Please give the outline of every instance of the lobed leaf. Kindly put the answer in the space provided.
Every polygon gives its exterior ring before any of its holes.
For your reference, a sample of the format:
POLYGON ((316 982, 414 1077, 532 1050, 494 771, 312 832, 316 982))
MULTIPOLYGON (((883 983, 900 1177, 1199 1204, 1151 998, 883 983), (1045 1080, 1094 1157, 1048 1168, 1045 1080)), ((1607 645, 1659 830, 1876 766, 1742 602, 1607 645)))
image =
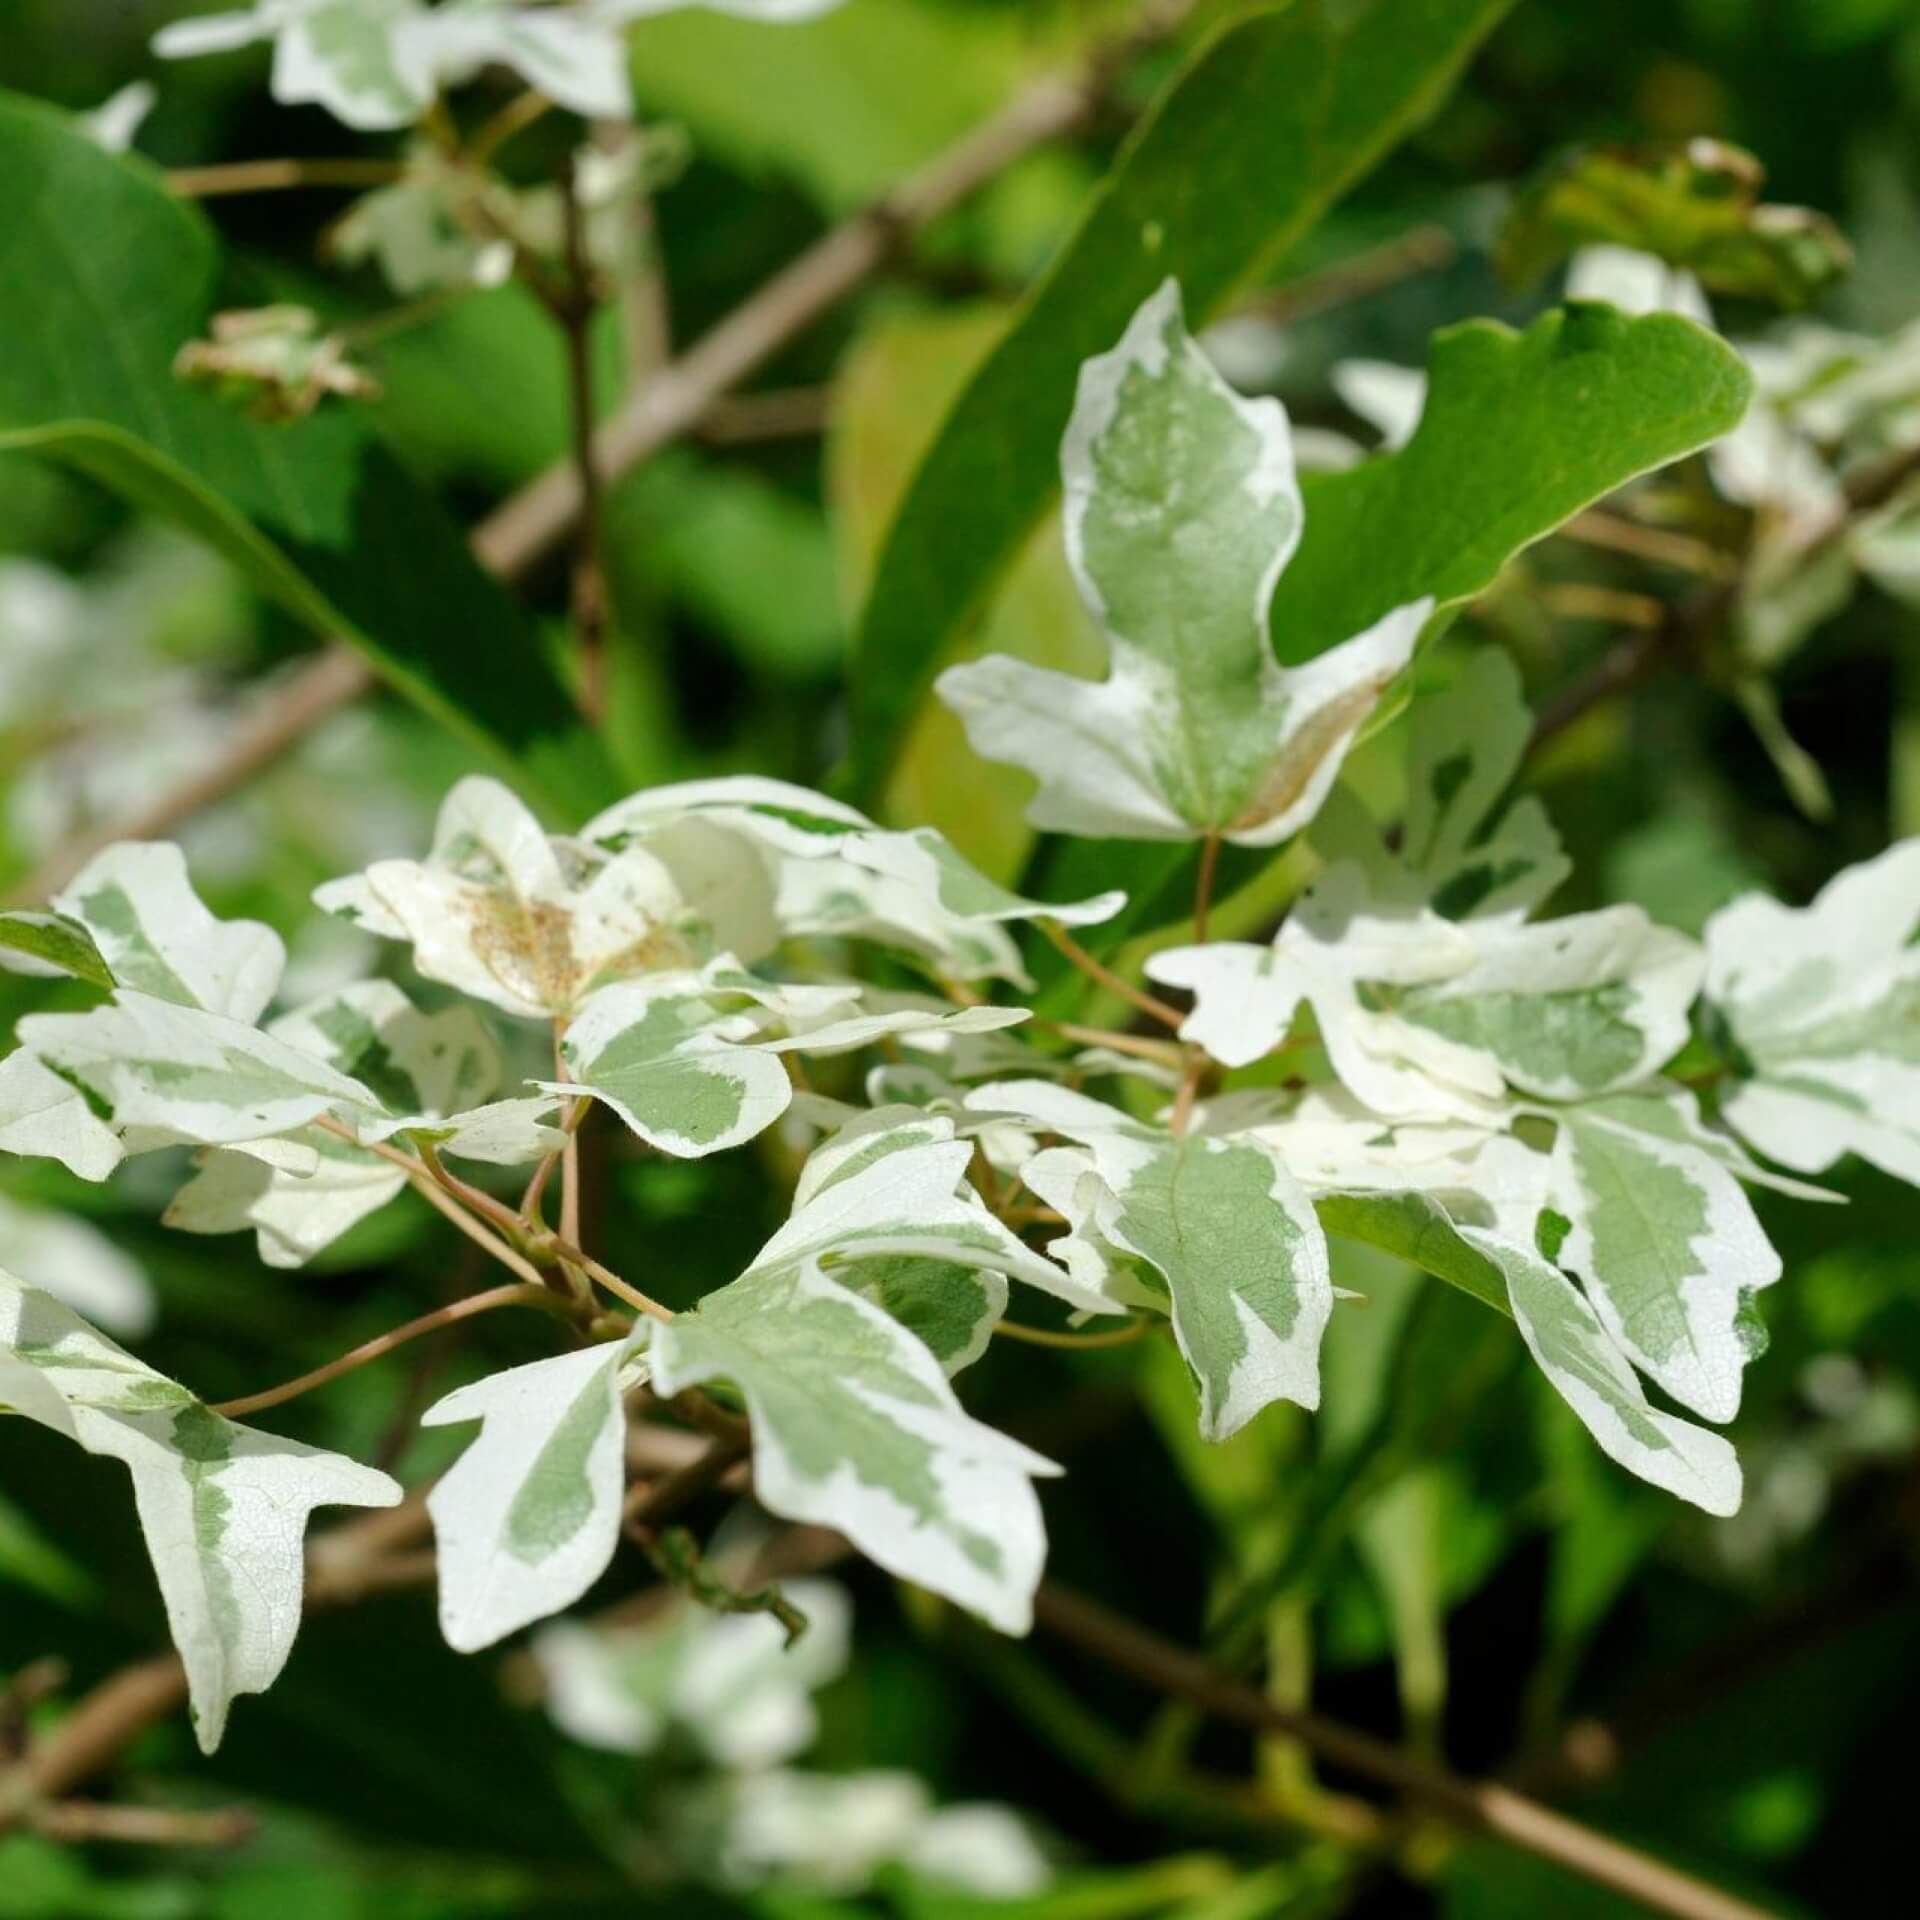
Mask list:
POLYGON ((390 1477, 327 1452, 233 1424, 99 1333, 49 1294, 0 1272, 0 1403, 74 1440, 88 1452, 122 1460, 133 1477, 136 1505, 176 1645, 185 1664, 199 1743, 207 1753, 219 1746, 233 1698, 269 1688, 288 1658, 301 1614, 305 1531, 311 1511, 320 1505, 393 1506, 403 1491, 390 1477))

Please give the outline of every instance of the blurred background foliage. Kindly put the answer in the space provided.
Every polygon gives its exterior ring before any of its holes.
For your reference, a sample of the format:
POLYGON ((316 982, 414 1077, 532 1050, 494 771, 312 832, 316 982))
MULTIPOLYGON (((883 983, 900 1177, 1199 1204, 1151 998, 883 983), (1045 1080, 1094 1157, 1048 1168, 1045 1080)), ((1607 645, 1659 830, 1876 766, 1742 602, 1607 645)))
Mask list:
MULTIPOLYGON (((1479 1770, 1505 1769, 1592 1819, 1789 1912, 1835 1915, 1906 1907, 1920 1498, 1920 1211, 1910 1190, 1853 1165, 1843 1211, 1755 1198, 1788 1263, 1734 1436, 1750 1468, 1747 1510, 1713 1522, 1614 1471, 1545 1390, 1508 1326, 1378 1258, 1341 1274, 1371 1305, 1334 1321, 1321 1417, 1278 1406, 1227 1447, 1201 1446, 1171 1350, 1008 1351, 965 1382, 978 1411, 1071 1467, 1046 1493, 1057 1568, 1190 1645, 1214 1632, 1266 1650, 1272 1688, 1479 1770)), ((853 1657, 821 1690, 810 1768, 912 1774, 935 1803, 1011 1802, 1052 1867, 1011 1903, 903 1866, 676 1877, 657 1823, 712 1766, 670 1742, 639 1758, 570 1740, 540 1708, 536 1665, 448 1654, 416 1594, 314 1618, 287 1676, 206 1763, 173 1723, 124 1757, 122 1791, 169 1805, 250 1809, 259 1832, 233 1852, 65 1851, 27 1834, 0 1840, 0 1918, 299 1920, 662 1911, 817 1920, 862 1908, 917 1920, 1602 1915, 1626 1909, 1529 1861, 1413 1824, 1385 1851, 1346 1844, 1352 1785, 1292 1748, 1206 1729, 1043 1643, 1003 1643, 859 1568, 853 1657)), ((817 782, 846 755, 849 639, 891 514, 946 408, 1073 223, 1172 54, 1157 54, 1081 136, 1031 155, 931 231, 610 499, 608 555, 617 614, 608 743, 629 784, 741 769, 817 782)), ((1920 8, 1901 0, 1520 0, 1443 107, 1317 227, 1286 267, 1316 297, 1248 306, 1212 338, 1236 380, 1282 394, 1299 424, 1373 442, 1333 379, 1354 358, 1419 366, 1433 328, 1475 314, 1523 322, 1553 294, 1514 295, 1491 270, 1493 235, 1515 188, 1572 144, 1718 136, 1758 156, 1771 198, 1825 211, 1856 249, 1818 317, 1884 339, 1920 313, 1920 8)), ((1119 21, 1120 0, 856 0, 786 34, 696 12, 651 21, 636 37, 635 84, 671 163, 651 205, 658 271, 597 343, 610 390, 631 328, 689 341, 818 235, 1119 21)), ((21 876, 72 833, 125 814, 207 760, 312 642, 216 558, 68 472, 0 455, 0 863, 21 876)), ((1870 586, 1818 624, 1775 674, 1781 725, 1824 775, 1828 806, 1811 810, 1713 676, 1672 670, 1566 728, 1532 772, 1578 858, 1564 906, 1633 899, 1685 929, 1754 883, 1801 901, 1838 868, 1920 828, 1920 670, 1912 608, 1870 586)), ((35 1161, 0 1168, 0 1260, 84 1268, 157 1364, 217 1398, 288 1376, 470 1285, 455 1241, 411 1201, 380 1214, 297 1276, 261 1270, 248 1244, 164 1235, 156 1218, 180 1171, 145 1159, 99 1190, 35 1161), (56 1213, 105 1238, 49 1241, 56 1213)), ((212 903, 290 932, 299 991, 317 991, 373 957, 304 904, 318 881, 426 841, 433 805, 473 750, 389 697, 343 711, 180 835, 212 903)), ((373 430, 468 518, 566 451, 565 363, 550 319, 515 286, 466 296, 368 338, 373 430)), ((74 1692, 161 1640, 158 1607, 114 1468, 9 1421, 0 1484, 0 1674, 55 1656, 74 1692)), ((0 12, 0 83, 81 110, 141 76, 159 84, 138 148, 172 169, 260 156, 392 151, 270 101, 254 54, 159 68, 144 49, 169 0, 11 0, 0 12)), ((710 1163, 607 1157, 595 1228, 657 1297, 678 1306, 732 1277, 783 1212, 791 1149, 776 1138, 710 1163)), ((1444 680, 1460 646, 1500 640, 1545 700, 1617 645, 1622 597, 1678 601, 1688 583, 1642 557, 1553 540, 1516 563, 1422 670, 1444 680)), ((517 1326, 489 1319, 283 1409, 284 1430, 421 1479, 460 1444, 413 1417, 460 1378, 534 1355, 517 1326)), ((352 325, 393 307, 375 274, 322 262, 346 195, 314 190, 210 202, 233 257, 258 284, 352 325)), ((950 717, 918 717, 885 798, 893 817, 936 820, 993 871, 1017 876, 1032 854, 1019 777, 972 759, 950 717)), ((1023 553, 968 642, 1091 672, 1100 660, 1048 525, 1023 553)), ((1739 514, 1685 470, 1650 484, 1707 537, 1737 539, 1739 514)), ((567 583, 556 565, 525 583, 544 645, 563 658, 567 583)), ((544 178, 567 137, 547 124, 515 143, 512 170, 544 178)), ((0 1018, 60 1002, 60 989, 0 976, 0 1018)), ((1357 777, 1386 791, 1400 752, 1391 726, 1359 756, 1357 777)), ((1759 333, 1770 316, 1723 302, 1729 333, 1759 333)), ((624 1549, 607 1600, 648 1577, 624 1549)))

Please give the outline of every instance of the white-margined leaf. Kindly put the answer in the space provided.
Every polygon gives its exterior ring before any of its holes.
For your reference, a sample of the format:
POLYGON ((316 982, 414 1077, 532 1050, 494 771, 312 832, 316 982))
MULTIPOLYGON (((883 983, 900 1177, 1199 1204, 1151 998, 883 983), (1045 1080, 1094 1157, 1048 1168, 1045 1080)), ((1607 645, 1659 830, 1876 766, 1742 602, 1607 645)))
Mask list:
POLYGON ((119 1135, 95 1113, 85 1094, 22 1047, 0 1061, 0 1151, 53 1159, 81 1178, 98 1183, 108 1178, 124 1155, 119 1135))
POLYGON ((618 1541, 625 1476, 622 1376, 630 1347, 619 1343, 561 1355, 497 1373, 443 1398, 422 1417, 429 1427, 481 1421, 481 1432, 428 1496, 438 1545, 441 1626, 451 1647, 475 1652, 572 1604, 606 1570, 618 1541))
POLYGON ((1648 1078, 1684 1044, 1704 961, 1696 944, 1651 922, 1638 907, 1622 906, 1531 925, 1508 919, 1455 925, 1421 904, 1376 902, 1359 865, 1345 862, 1330 869, 1297 906, 1270 948, 1227 942, 1160 953, 1148 965, 1151 978, 1194 991, 1197 1005, 1182 1031, 1230 1066, 1260 1058, 1283 1039, 1302 1000, 1312 1006, 1333 1067, 1350 1091, 1379 1114, 1471 1116, 1515 1091, 1553 1099, 1591 1098, 1648 1078))
POLYGON ((817 1262, 855 1288, 864 1284, 858 1265, 913 1257, 1018 1278, 1089 1312, 1112 1311, 1104 1297, 1083 1293, 1055 1263, 1031 1250, 986 1208, 965 1181, 973 1143, 955 1137, 955 1122, 943 1116, 914 1114, 894 1124, 851 1127, 816 1151, 798 1186, 791 1216, 754 1259, 753 1272, 817 1262))
MULTIPOLYGON (((653 1383, 665 1395, 710 1381, 727 1380, 744 1396, 753 1424, 755 1492, 766 1509, 784 1518, 836 1529, 882 1568, 955 1601, 1008 1633, 1025 1633, 1046 1547, 1032 1477, 1058 1470, 1035 1453, 967 1416, 929 1349, 889 1314, 822 1271, 814 1254, 774 1243, 746 1275, 702 1300, 698 1309, 650 1330, 653 1383)), ((854 1192, 870 1175, 856 1175, 814 1204, 854 1192)))
POLYGON ((305 1528, 315 1506, 385 1507, 399 1503, 403 1490, 388 1476, 338 1456, 231 1423, 109 1340, 47 1293, 0 1272, 0 1404, 72 1438, 88 1452, 121 1460, 132 1473, 137 1511, 188 1680, 199 1743, 209 1753, 219 1744, 234 1697, 267 1689, 285 1665, 301 1617, 305 1528))
POLYGON ((1606 1453, 1633 1474, 1720 1517, 1739 1510, 1743 1477, 1733 1448, 1721 1435, 1651 1407, 1632 1369, 1582 1292, 1541 1255, 1481 1228, 1462 1227, 1462 1236, 1497 1266, 1505 1278, 1512 1312, 1535 1362, 1606 1453))
POLYGON ((1904 1180, 1920 1185, 1920 947, 1912 942, 1920 921, 1920 840, 1907 840, 1832 879, 1808 907, 1796 910, 1756 894, 1740 899, 1716 915, 1707 925, 1707 997, 1741 1056, 1742 1073, 1722 1102, 1723 1116, 1756 1149, 1797 1172, 1821 1173, 1851 1152, 1904 1180))
POLYGON ((1089 1216, 1102 1244, 1145 1264, 1163 1282, 1174 1332, 1200 1390, 1200 1429, 1207 1438, 1226 1439, 1276 1398, 1311 1408, 1319 1404, 1319 1345, 1331 1312, 1332 1292, 1325 1239, 1312 1205, 1277 1153, 1254 1136, 1174 1135, 1130 1121, 1115 1109, 1049 1083, 994 1083, 969 1099, 1024 1114, 1036 1126, 1077 1141, 1086 1149, 1101 1187, 1089 1216))
POLYGON ((1024 984, 1028 980, 1006 923, 1044 917, 1069 925, 1094 924, 1117 912, 1125 896, 1109 892, 1078 903, 1039 902, 1015 895, 978 872, 937 832, 924 828, 905 833, 885 830, 854 809, 802 788, 752 775, 652 788, 629 797, 587 823, 582 838, 608 848, 656 844, 663 831, 686 831, 698 823, 756 845, 776 894, 775 918, 783 935, 865 939, 904 950, 961 979, 1002 977, 1024 984))
MULTIPOLYGON (((270 1023, 265 1033, 356 1079, 391 1110, 383 1117, 351 1115, 360 1138, 373 1143, 402 1133, 429 1139, 444 1152, 498 1164, 524 1165, 563 1145, 565 1136, 547 1122, 561 1101, 547 1094, 473 1107, 497 1086, 500 1064, 494 1040, 476 1011, 462 1006, 422 1013, 390 982, 354 982, 270 1023)), ((283 1138, 209 1150, 167 1211, 166 1223, 186 1231, 213 1234, 255 1229, 261 1259, 270 1266, 295 1268, 403 1191, 407 1174, 389 1161, 317 1127, 303 1127, 283 1138)))
POLYGON ((1147 962, 1151 979, 1191 991, 1196 1004, 1181 1031, 1228 1067, 1261 1059, 1285 1039, 1302 1004, 1311 1007, 1335 1072, 1364 1105, 1383 1115, 1450 1113, 1470 1118, 1484 1112, 1503 1090, 1498 1068, 1478 1053, 1401 1024, 1362 993, 1365 986, 1415 987, 1463 973, 1474 963, 1475 947, 1469 935, 1420 904, 1375 905, 1362 867, 1345 862, 1329 869, 1297 905, 1270 946, 1228 941, 1161 952, 1147 962))
POLYGON ((1020 1009, 917 1004, 862 1012, 858 985, 796 986, 760 981, 725 956, 699 973, 661 974, 604 989, 590 999, 566 1032, 561 1053, 573 1081, 540 1083, 552 1094, 575 1088, 605 1102, 648 1143, 685 1158, 740 1145, 780 1117, 792 1099, 792 1081, 777 1056, 787 1052, 827 1055, 858 1050, 884 1038, 941 1031, 982 1034, 1020 1023, 1028 1016, 1020 1009))
POLYGON ((123 990, 114 1002, 82 1014, 36 1015, 18 1024, 23 1046, 103 1102, 120 1132, 136 1132, 143 1147, 172 1143, 230 1145, 290 1133, 327 1114, 349 1124, 388 1117, 372 1089, 290 1042, 217 1014, 123 990))
POLYGON ((279 984, 287 956, 279 936, 261 923, 216 920, 192 889, 183 852, 173 843, 122 842, 102 850, 51 902, 56 912, 86 929, 117 986, 250 1024, 264 1012, 279 984))
POLYGON ((1084 601, 1106 631, 1110 675, 1094 683, 997 656, 947 669, 938 682, 939 696, 960 715, 976 752, 1027 769, 1040 783, 1027 815, 1037 827, 1086 835, 1183 840, 1214 833, 1248 846, 1277 845, 1311 820, 1359 729, 1412 653, 1431 603, 1400 607, 1364 633, 1291 670, 1279 665, 1267 627, 1273 591, 1299 541, 1303 520, 1287 415, 1275 399, 1243 400, 1224 383, 1184 328, 1178 285, 1169 279, 1139 310, 1116 349, 1086 362, 1062 453, 1068 555, 1084 601))
MULTIPOLYGON (((1540 1097, 1573 1101, 1604 1094, 1647 1078, 1680 1050, 1689 1035, 1688 1015, 1704 972, 1704 955, 1694 941, 1653 923, 1639 907, 1619 906, 1530 925, 1495 923, 1471 930, 1477 956, 1471 969, 1400 994, 1395 1009, 1397 1028, 1416 1027, 1469 1055, 1480 1055, 1513 1089, 1540 1097)), ((1403 1032, 1395 1046, 1408 1046, 1403 1032)))
POLYGON ((624 118, 632 111, 622 43, 611 23, 588 8, 573 11, 514 5, 510 0, 475 0, 433 8, 420 0, 255 0, 251 10, 176 22, 160 30, 153 47, 163 57, 191 57, 271 40, 274 48, 272 92, 283 105, 317 104, 353 129, 376 131, 405 127, 420 119, 443 88, 459 84, 490 64, 504 64, 558 103, 591 117, 624 118))
MULTIPOLYGON (((607 1104, 642 1140, 678 1157, 698 1157, 739 1145, 774 1123, 791 1103, 792 1085, 783 1062, 765 1049, 737 1043, 757 1030, 751 1017, 717 1008, 714 995, 700 975, 679 972, 631 981, 597 993, 567 1029, 561 1051, 574 1088, 607 1104)), ((558 1082, 546 1084, 551 1092, 569 1090, 558 1082)))
POLYGON ((1752 1312, 1752 1295, 1777 1280, 1783 1268, 1735 1175, 1714 1156, 1682 1140, 1623 1127, 1579 1107, 1556 1110, 1559 1129, 1551 1159, 1551 1184, 1529 1240, 1581 1278, 1608 1331, 1626 1354, 1680 1403, 1709 1420, 1728 1421, 1738 1410, 1744 1366, 1765 1341, 1752 1312))
POLYGON ((711 956, 709 921, 689 906, 672 869, 650 849, 634 845, 613 856, 584 843, 550 837, 521 802, 496 781, 476 775, 458 783, 442 805, 432 851, 426 861, 387 860, 316 891, 316 903, 376 934, 410 941, 419 972, 521 1017, 545 1020, 573 1013, 597 987, 635 975, 689 967, 711 956))

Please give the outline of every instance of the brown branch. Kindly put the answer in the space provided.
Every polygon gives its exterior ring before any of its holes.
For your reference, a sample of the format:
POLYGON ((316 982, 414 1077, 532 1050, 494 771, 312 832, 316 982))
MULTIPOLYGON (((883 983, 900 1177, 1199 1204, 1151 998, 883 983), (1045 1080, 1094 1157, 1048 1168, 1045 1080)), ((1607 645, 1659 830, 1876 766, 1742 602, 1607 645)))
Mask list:
POLYGON ((1311 274, 1303 275, 1255 298, 1237 311, 1276 322, 1293 322, 1372 296, 1418 275, 1448 266, 1458 254, 1457 242, 1446 228, 1428 223, 1311 274))
POLYGON ((1331 1763, 1399 1792, 1463 1830, 1495 1838, 1677 1920, 1774 1920, 1772 1915, 1502 1786, 1465 1778, 1367 1733, 1273 1701, 1224 1675, 1205 1661, 1053 1581, 1038 1589, 1036 1623, 1153 1689, 1256 1732, 1277 1733, 1299 1740, 1331 1763))
POLYGON ((743 1437, 725 1437, 713 1440, 700 1455, 655 1484, 638 1484, 628 1497, 623 1513, 623 1528, 629 1535, 637 1537, 647 1535, 706 1493, 720 1486, 735 1467, 748 1457, 751 1444, 743 1437))
POLYGON ((544 1286, 525 1282, 500 1286, 466 1297, 418 1317, 297 1378, 260 1393, 212 1405, 211 1411, 228 1418, 237 1418, 286 1403, 376 1361, 413 1340, 477 1316, 509 1306, 526 1306, 550 1312, 567 1312, 566 1303, 544 1286))
POLYGON ((603 481, 595 444, 597 417, 594 392, 591 329, 597 305, 575 163, 570 159, 560 181, 569 287, 558 316, 565 342, 570 410, 572 471, 579 499, 571 587, 571 612, 578 649, 578 702, 584 718, 597 729, 604 726, 607 712, 609 603, 603 567, 603 481))
MULTIPOLYGON (((709 408, 883 266, 906 241, 1031 151, 1080 127, 1091 115, 1109 87, 1115 70, 1142 47, 1172 32, 1191 8, 1183 3, 1152 6, 1140 31, 1094 58, 1078 74, 1046 76, 883 198, 834 228, 636 392, 602 428, 595 443, 605 474, 622 474, 698 426, 709 408)), ((570 461, 560 461, 482 523, 476 546, 488 565, 509 554, 525 567, 552 550, 581 512, 580 483, 570 461)))
POLYGON ((39 1835, 65 1845, 100 1842, 153 1846, 232 1848, 253 1837, 259 1822, 243 1809, 204 1811, 71 1800, 40 1807, 30 1822, 39 1835))
POLYGON ((264 701, 254 715, 238 724, 221 759, 127 816, 82 830, 56 848, 33 873, 6 891, 0 902, 8 906, 37 905, 66 885, 99 850, 117 841, 159 838, 181 820, 231 795, 334 711, 364 696, 376 684, 371 670, 357 653, 334 645, 297 669, 264 701))
POLYGON ((1062 924, 1047 918, 1037 918, 1034 923, 1042 933, 1073 966, 1096 984, 1159 1023, 1176 1031, 1184 1024, 1185 1015, 1119 975, 1086 950, 1062 924))
POLYGON ((1623 553, 1654 564, 1716 580, 1728 580, 1739 570, 1736 556, 1704 540, 1662 528, 1648 526, 1599 509, 1587 509, 1561 525, 1559 536, 1607 551, 1623 553))
POLYGON ((255 192, 309 188, 363 190, 390 184, 402 177, 404 169, 400 162, 371 158, 329 157, 269 159, 173 170, 166 175, 166 185, 176 195, 188 198, 206 198, 255 192))

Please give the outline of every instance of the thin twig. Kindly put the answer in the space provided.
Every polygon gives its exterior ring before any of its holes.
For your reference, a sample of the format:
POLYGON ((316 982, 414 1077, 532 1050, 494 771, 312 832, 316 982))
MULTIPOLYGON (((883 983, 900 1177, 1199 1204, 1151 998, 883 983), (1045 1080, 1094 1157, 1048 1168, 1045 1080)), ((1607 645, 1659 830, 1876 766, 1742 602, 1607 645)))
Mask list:
POLYGON ((248 717, 232 728, 222 757, 133 813, 84 829, 60 844, 34 872, 0 896, 0 905, 38 905, 65 886, 101 848, 117 841, 162 838, 182 820, 230 796, 332 713, 367 694, 376 680, 360 655, 340 646, 324 651, 289 675, 248 717))
POLYGON ((253 1395, 211 1405, 212 1412, 234 1419, 288 1402, 375 1361, 411 1341, 485 1313, 511 1306, 523 1306, 565 1314, 567 1305, 545 1286, 523 1282, 496 1287, 464 1298, 420 1316, 295 1379, 253 1395))
POLYGON ((1036 1017, 1029 1024, 1087 1046, 1105 1048, 1150 1061, 1163 1066, 1177 1068, 1182 1060, 1182 1050, 1177 1042, 1158 1040, 1125 1032, 1036 1017))
POLYGON ((1693 536, 1649 526, 1597 509, 1588 509, 1562 524, 1559 536, 1601 549, 1627 554, 1658 565, 1720 581, 1732 578, 1739 568, 1735 555, 1693 536))
POLYGON ((1142 1314, 1133 1318, 1120 1328, 1095 1333, 1079 1334, 1040 1328, 1004 1319, 995 1324, 992 1333, 1025 1343, 1050 1348, 1068 1350, 1098 1350, 1114 1348, 1136 1343, 1153 1330, 1156 1320, 1142 1314))
POLYGON ((699 1457, 650 1487, 637 1486, 629 1496, 623 1514, 623 1527, 629 1535, 649 1534, 721 1482, 751 1452, 750 1442, 734 1436, 714 1440, 699 1457))
POLYGON ((398 161, 369 158, 336 157, 262 159, 169 171, 165 181, 171 191, 182 198, 200 198, 302 188, 363 190, 394 183, 405 171, 398 161))
MULTIPOLYGON (((1124 59, 1173 31, 1191 8, 1181 0, 1149 9, 1142 30, 1098 54, 1076 74, 1046 76, 883 198, 829 232, 634 394, 602 428, 596 442, 603 474, 619 475, 694 429, 710 407, 884 265, 908 239, 1036 148, 1073 131, 1089 118, 1124 59)), ((483 556, 506 550, 534 561, 552 550, 581 512, 579 482, 571 461, 559 462, 521 491, 483 524, 477 539, 483 556)))
POLYGON ((595 444, 597 418, 594 393, 591 329, 597 306, 575 161, 570 157, 560 180, 568 280, 567 298, 557 316, 565 339, 573 469, 580 505, 576 527, 571 589, 571 612, 578 649, 578 703, 584 716, 596 729, 605 725, 608 693, 608 594, 603 568, 603 484, 595 444))
POLYGON ((1205 1661, 1053 1581, 1043 1582, 1035 1598, 1036 1623, 1163 1694, 1190 1702, 1211 1715, 1254 1730, 1297 1738, 1330 1762, 1406 1795, 1466 1831, 1492 1836, 1677 1920, 1774 1920, 1774 1916, 1502 1786, 1468 1779, 1371 1735, 1304 1710, 1285 1707, 1222 1674, 1205 1661))
POLYGON ((31 1823, 39 1835, 65 1845, 102 1842, 165 1847, 232 1848, 252 1838, 259 1826, 256 1817, 243 1809, 203 1811, 70 1800, 41 1807, 34 1812, 31 1823))
POLYGON ((1255 298, 1239 311, 1279 322, 1294 322, 1366 298, 1420 275, 1448 266, 1458 254, 1458 245, 1447 228, 1428 223, 1311 274, 1301 276, 1255 298))
POLYGON ((555 103, 538 89, 528 88, 511 99, 482 124, 466 145, 465 158, 472 166, 485 167, 503 146, 551 112, 555 103))
POLYGON ((1657 597, 1586 582, 1565 582, 1546 585, 1539 590, 1540 604, 1550 613, 1563 618, 1604 622, 1646 632, 1662 630, 1667 620, 1667 605, 1657 597))
POLYGON ((1177 1032, 1186 1017, 1176 1009, 1125 979, 1089 953, 1064 926, 1053 920, 1041 918, 1034 923, 1048 940, 1080 971, 1106 991, 1122 999, 1138 1011, 1177 1032))
POLYGON ((697 437, 707 444, 724 447, 792 438, 812 438, 824 432, 830 416, 831 392, 825 387, 779 389, 721 396, 708 408, 697 425, 697 437))

